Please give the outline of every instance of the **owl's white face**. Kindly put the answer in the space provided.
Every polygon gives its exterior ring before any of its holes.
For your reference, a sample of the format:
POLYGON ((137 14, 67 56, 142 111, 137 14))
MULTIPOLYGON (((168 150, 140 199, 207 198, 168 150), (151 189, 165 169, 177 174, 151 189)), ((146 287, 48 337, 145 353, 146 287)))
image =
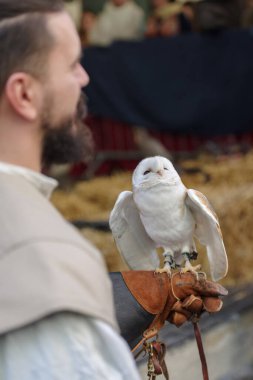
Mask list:
POLYGON ((159 183, 166 183, 172 185, 181 181, 180 177, 174 168, 172 164, 167 158, 159 156, 150 157, 143 160, 138 164, 133 174, 133 187, 144 186, 153 186, 159 183))

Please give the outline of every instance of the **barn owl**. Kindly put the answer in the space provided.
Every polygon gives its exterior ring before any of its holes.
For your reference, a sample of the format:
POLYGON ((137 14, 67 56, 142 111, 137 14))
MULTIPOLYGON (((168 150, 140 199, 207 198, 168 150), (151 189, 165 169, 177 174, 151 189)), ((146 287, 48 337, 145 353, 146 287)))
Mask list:
POLYGON ((124 191, 120 193, 110 215, 109 224, 118 249, 130 268, 134 270, 156 270, 161 272, 165 271, 170 274, 173 268, 180 266, 182 272, 191 271, 197 274, 200 268, 192 266, 190 260, 196 258, 195 237, 206 247, 211 276, 214 281, 218 281, 226 275, 228 267, 227 257, 217 216, 204 195, 198 191, 186 188, 182 182, 180 177, 169 160, 164 157, 156 156, 146 158, 139 163, 133 173, 132 180, 132 191, 124 191), (160 260, 157 251, 158 247, 163 247, 164 267, 159 269, 160 260))

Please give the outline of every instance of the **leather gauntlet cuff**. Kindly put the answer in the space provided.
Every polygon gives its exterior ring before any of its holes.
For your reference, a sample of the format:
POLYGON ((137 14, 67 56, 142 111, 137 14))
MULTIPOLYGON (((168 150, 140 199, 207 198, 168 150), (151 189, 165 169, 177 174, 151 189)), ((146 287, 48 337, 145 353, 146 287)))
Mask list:
POLYGON ((126 285, 131 293, 140 305, 149 313, 155 315, 160 314, 164 309, 166 305, 168 297, 171 291, 170 279, 166 273, 157 274, 152 271, 125 271, 121 272, 121 273, 126 285))
POLYGON ((133 296, 140 305, 148 312, 154 316, 152 322, 142 331, 142 338, 133 349, 134 352, 144 341, 157 335, 159 331, 164 324, 172 307, 177 300, 177 297, 173 294, 173 290, 171 284, 171 279, 167 273, 156 273, 153 271, 127 271, 121 273, 126 285, 133 296))
POLYGON ((145 330, 143 335, 145 338, 149 338, 157 334, 157 333, 164 324, 172 307, 178 299, 173 292, 173 288, 171 285, 171 278, 165 273, 156 273, 152 271, 130 271, 128 272, 122 272, 122 276, 129 290, 138 302, 145 310, 154 315, 154 319, 147 329, 145 330))

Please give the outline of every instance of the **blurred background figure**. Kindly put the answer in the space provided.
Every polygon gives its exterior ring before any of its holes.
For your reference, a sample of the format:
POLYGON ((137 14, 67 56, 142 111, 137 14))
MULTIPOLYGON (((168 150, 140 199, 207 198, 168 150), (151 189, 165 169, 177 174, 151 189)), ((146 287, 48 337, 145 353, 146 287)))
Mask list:
POLYGON ((192 29, 192 24, 194 16, 193 4, 202 0, 187 0, 189 1, 181 0, 174 1, 164 0, 151 0, 152 10, 147 22, 146 33, 146 37, 152 37, 161 36, 168 37, 191 31, 192 29))
POLYGON ((194 21, 193 19, 194 30, 198 32, 205 32, 222 30, 230 28, 235 28, 240 26, 241 21, 241 11, 242 9, 240 0, 203 0, 195 4, 194 9, 194 21))
POLYGON ((244 27, 252 27, 253 25, 253 0, 244 0, 243 5, 243 10, 241 20, 241 26, 244 27))
POLYGON ((205 0, 176 0, 177 3, 181 4, 181 13, 187 21, 188 24, 191 31, 193 28, 194 21, 195 15, 195 7, 197 3, 205 0))
POLYGON ((133 0, 111 0, 106 2, 101 12, 96 16, 90 12, 84 12, 82 20, 82 29, 86 37, 86 43, 89 45, 106 46, 110 45, 113 41, 120 40, 138 40, 142 38, 144 34, 145 18, 144 12, 133 0))
POLYGON ((65 8, 72 18, 75 24, 78 31, 80 32, 82 15, 83 4, 82 0, 64 0, 65 4, 65 8))

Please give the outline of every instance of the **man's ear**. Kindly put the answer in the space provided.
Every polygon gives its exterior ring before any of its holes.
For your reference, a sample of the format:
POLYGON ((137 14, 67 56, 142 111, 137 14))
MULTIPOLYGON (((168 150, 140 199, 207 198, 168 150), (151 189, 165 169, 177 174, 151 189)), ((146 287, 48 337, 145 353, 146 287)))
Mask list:
POLYGON ((30 75, 26 73, 20 72, 16 72, 10 76, 6 84, 6 95, 9 102, 17 114, 29 121, 32 121, 36 119, 38 115, 37 103, 38 95, 38 82, 35 78, 30 75))

